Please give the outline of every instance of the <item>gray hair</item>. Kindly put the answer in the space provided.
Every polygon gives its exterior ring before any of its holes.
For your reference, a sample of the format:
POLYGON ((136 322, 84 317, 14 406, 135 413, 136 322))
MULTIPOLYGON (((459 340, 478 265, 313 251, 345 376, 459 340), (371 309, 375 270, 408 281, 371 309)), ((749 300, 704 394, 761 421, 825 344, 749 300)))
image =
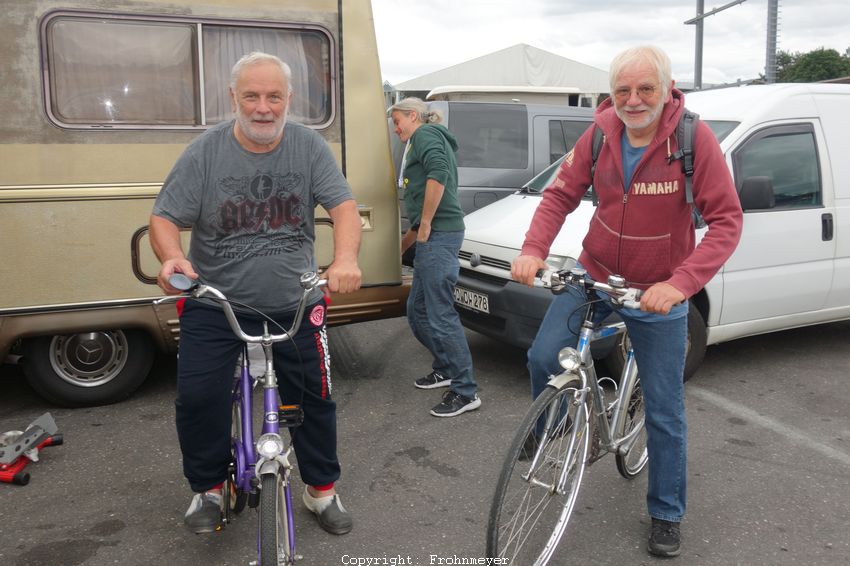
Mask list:
POLYGON ((396 111, 401 112, 408 116, 412 113, 417 113, 417 122, 426 123, 440 123, 442 120, 442 115, 437 111, 429 111, 426 103, 420 99, 415 97, 408 97, 391 106, 387 113, 391 114, 396 111))
POLYGON ((672 78, 671 63, 667 54, 658 47, 650 45, 641 45, 621 52, 610 62, 609 77, 611 92, 614 92, 619 75, 625 67, 641 62, 647 62, 655 68, 662 88, 662 98, 666 99, 672 78))
POLYGON ((237 81, 242 72, 246 67, 262 63, 272 63, 278 66, 286 79, 288 92, 292 92, 292 71, 288 64, 283 61, 275 55, 257 51, 255 51, 243 56, 232 66, 231 75, 230 87, 235 93, 237 81))

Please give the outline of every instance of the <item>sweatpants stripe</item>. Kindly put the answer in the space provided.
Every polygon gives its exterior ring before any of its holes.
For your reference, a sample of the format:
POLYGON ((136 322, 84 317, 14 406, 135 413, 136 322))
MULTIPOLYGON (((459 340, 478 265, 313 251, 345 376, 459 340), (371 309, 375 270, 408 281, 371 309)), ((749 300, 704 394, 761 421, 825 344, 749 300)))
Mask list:
POLYGON ((330 366, 330 358, 327 339, 327 332, 325 326, 318 333, 314 333, 314 337, 320 361, 321 381, 321 395, 323 399, 327 399, 332 393, 332 386, 330 366))

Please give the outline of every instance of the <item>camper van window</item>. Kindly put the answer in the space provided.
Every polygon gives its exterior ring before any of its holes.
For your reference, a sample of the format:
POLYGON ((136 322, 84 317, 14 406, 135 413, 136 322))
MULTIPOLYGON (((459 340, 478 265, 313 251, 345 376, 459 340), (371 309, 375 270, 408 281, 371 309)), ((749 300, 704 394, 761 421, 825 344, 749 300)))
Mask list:
POLYGON ((223 25, 205 22, 169 21, 103 15, 55 14, 45 23, 43 41, 47 57, 46 87, 49 114, 57 125, 72 128, 117 128, 206 127, 230 117, 230 103, 227 93, 231 66, 243 55, 254 50, 281 54, 292 69, 294 95, 290 112, 291 119, 315 127, 325 127, 333 118, 333 92, 329 35, 322 29, 223 25), (198 28, 202 39, 199 50, 198 28), (203 79, 203 88, 197 88, 203 79))
POLYGON ((449 102, 449 120, 448 126, 457 138, 459 148, 457 152, 457 163, 459 167, 522 169, 528 167, 528 119, 525 105, 512 104, 460 103, 449 102))
POLYGON ((231 116, 231 105, 227 94, 232 64, 247 52, 256 51, 280 54, 292 70, 292 80, 296 93, 293 97, 289 111, 289 118, 306 125, 318 125, 327 122, 330 117, 330 92, 329 43, 326 36, 318 32, 271 29, 216 26, 206 25, 203 29, 205 91, 207 123, 221 122, 231 116))

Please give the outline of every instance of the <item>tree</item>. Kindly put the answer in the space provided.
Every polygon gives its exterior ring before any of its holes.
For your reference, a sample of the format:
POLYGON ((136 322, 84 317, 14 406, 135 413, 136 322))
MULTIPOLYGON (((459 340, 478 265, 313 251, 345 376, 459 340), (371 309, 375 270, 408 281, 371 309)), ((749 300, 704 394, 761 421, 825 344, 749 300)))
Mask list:
POLYGON ((790 53, 782 50, 777 53, 777 82, 812 82, 850 76, 850 48, 847 49, 843 55, 834 49, 827 49, 822 47, 806 53, 790 53))

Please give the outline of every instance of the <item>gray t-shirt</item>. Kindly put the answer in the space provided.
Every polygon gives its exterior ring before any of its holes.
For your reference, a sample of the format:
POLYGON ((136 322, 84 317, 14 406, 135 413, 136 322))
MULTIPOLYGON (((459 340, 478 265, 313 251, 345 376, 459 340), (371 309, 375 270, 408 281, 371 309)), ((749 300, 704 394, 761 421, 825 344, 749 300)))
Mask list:
POLYGON ((280 312, 293 310, 301 296, 300 277, 303 272, 316 270, 314 208, 318 205, 331 209, 353 197, 350 188, 340 172, 329 148, 321 136, 300 124, 287 122, 281 143, 272 152, 259 154, 247 151, 236 140, 233 131, 234 121, 216 125, 194 140, 185 150, 166 179, 154 205, 153 213, 179 226, 193 229, 188 257, 203 282, 219 289, 229 298, 265 311, 280 312))

